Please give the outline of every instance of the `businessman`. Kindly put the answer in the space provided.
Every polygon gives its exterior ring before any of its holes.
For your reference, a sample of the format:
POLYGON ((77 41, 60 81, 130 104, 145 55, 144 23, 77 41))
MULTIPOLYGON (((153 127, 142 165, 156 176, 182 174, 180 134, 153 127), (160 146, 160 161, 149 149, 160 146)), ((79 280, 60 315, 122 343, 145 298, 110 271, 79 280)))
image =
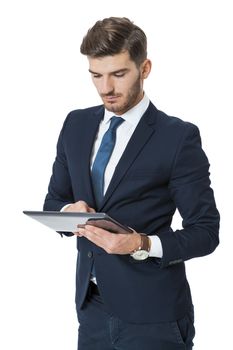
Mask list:
POLYGON ((192 299, 185 271, 185 261, 212 253, 218 245, 219 217, 209 179, 209 162, 201 146, 199 131, 195 125, 167 115, 156 108, 144 92, 143 85, 151 70, 151 62, 147 57, 147 40, 143 31, 127 18, 110 17, 96 23, 86 34, 81 45, 81 53, 87 56, 91 78, 102 100, 103 105, 72 111, 66 118, 58 140, 56 157, 43 210, 90 212, 104 212, 120 222, 133 229, 132 233, 116 234, 89 224, 68 235, 76 234, 78 252, 76 282, 76 304, 79 323, 78 350, 136 350, 165 350, 192 349, 195 331, 192 299), (173 231, 170 223, 177 207, 183 219, 183 229, 173 231))

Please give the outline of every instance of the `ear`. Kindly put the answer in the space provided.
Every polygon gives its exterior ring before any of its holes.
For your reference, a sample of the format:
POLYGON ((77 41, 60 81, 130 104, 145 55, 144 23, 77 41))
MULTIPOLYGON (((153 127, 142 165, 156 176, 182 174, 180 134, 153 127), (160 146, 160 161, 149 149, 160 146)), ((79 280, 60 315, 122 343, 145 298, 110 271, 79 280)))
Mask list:
POLYGON ((141 75, 142 79, 146 79, 149 75, 150 73, 152 64, 150 60, 148 59, 146 59, 141 65, 141 75))

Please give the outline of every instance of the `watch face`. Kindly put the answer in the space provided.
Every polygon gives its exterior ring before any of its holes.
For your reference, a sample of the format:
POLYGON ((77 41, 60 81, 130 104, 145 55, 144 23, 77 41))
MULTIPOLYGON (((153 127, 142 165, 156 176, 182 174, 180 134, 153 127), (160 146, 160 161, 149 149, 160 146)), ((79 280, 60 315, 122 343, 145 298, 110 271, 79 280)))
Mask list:
POLYGON ((131 255, 135 260, 144 260, 149 257, 149 252, 145 250, 139 250, 135 252, 131 255))

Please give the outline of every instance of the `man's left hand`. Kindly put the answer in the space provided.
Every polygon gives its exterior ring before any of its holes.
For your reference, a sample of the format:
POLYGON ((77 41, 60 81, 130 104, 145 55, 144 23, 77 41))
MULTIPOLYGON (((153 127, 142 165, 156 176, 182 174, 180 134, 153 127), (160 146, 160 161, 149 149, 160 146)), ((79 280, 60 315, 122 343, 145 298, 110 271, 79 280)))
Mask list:
POLYGON ((125 234, 115 234, 100 228, 93 226, 89 225, 85 225, 85 228, 79 228, 79 232, 75 233, 78 237, 85 237, 92 242, 103 249, 110 254, 119 254, 123 255, 132 253, 134 250, 138 249, 141 243, 141 239, 140 234, 135 231, 133 233, 125 234))

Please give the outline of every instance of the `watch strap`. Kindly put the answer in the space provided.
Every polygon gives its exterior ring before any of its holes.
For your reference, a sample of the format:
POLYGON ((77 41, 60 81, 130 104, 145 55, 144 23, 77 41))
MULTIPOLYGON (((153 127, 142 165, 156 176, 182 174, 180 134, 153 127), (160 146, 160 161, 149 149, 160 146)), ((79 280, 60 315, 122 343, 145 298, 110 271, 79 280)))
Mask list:
POLYGON ((149 238, 148 236, 144 234, 140 234, 141 238, 141 244, 138 250, 144 250, 148 252, 149 252, 151 247, 151 243, 149 238))
POLYGON ((151 248, 151 242, 148 236, 145 234, 140 233, 140 237, 141 239, 139 247, 132 252, 131 254, 136 252, 139 251, 143 250, 149 252, 151 248))

